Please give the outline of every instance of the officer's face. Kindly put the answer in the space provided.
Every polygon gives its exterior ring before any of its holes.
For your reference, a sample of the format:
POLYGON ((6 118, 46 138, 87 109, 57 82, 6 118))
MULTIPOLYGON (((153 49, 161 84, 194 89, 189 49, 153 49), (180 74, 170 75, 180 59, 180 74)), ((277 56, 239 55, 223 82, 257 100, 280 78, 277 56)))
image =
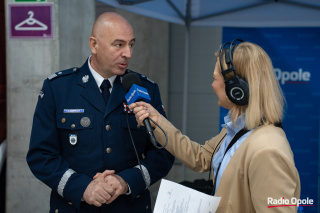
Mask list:
POLYGON ((105 78, 110 77, 114 75, 120 75, 124 74, 129 64, 132 54, 133 50, 133 46, 135 42, 134 33, 132 28, 130 25, 116 24, 108 24, 102 32, 102 34, 96 38, 96 46, 95 51, 97 52, 92 52, 93 56, 96 60, 96 64, 92 64, 94 69, 101 75, 105 78))
POLYGON ((213 80, 212 87, 214 91, 218 97, 218 105, 227 109, 231 109, 232 105, 232 103, 228 98, 225 91, 225 86, 224 79, 221 73, 220 72, 219 66, 220 66, 218 62, 216 62, 215 69, 213 75, 213 80))

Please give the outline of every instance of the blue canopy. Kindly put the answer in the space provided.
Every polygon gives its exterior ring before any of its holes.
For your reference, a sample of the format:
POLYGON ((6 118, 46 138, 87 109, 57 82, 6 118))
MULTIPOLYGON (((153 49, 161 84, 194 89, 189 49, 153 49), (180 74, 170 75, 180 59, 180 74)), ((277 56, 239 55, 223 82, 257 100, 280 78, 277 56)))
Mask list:
POLYGON ((197 26, 218 26, 241 27, 311 27, 320 26, 320 0, 230 0, 98 0, 114 7, 142 15, 166 21, 173 23, 197 26))

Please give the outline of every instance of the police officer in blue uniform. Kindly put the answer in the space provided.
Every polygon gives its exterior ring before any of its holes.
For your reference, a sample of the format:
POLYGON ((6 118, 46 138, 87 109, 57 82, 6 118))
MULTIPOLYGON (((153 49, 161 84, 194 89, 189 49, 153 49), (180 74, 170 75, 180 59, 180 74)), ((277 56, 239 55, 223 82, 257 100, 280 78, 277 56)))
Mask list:
MULTIPOLYGON (((89 43, 92 54, 81 68, 74 68, 58 72, 48 77, 44 82, 35 111, 27 160, 29 166, 34 175, 52 189, 50 200, 50 212, 88 212, 92 213, 99 212, 116 213, 127 212, 151 212, 150 197, 148 187, 166 175, 172 167, 174 157, 163 149, 158 149, 153 146, 144 127, 137 124, 134 114, 130 112, 125 101, 125 92, 121 83, 123 75, 131 71, 127 69, 131 56, 135 39, 132 27, 123 17, 115 13, 108 12, 99 16, 94 24, 89 43), (107 104, 102 96, 100 86, 106 78, 110 84, 110 96, 107 104), (129 133, 128 127, 130 128, 141 165, 139 165, 129 133), (96 179, 92 179, 97 173, 101 173, 96 179), (127 112, 129 126, 126 117, 127 112)), ((158 85, 144 76, 139 75, 143 87, 147 89, 151 99, 150 103, 160 112, 165 115, 162 105, 158 85)))

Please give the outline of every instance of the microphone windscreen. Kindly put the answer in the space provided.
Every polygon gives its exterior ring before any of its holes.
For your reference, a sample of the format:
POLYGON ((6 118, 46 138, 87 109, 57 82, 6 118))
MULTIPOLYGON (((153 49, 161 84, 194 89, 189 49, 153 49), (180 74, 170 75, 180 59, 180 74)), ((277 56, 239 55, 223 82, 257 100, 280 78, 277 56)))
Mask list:
POLYGON ((129 73, 125 75, 122 80, 122 84, 125 91, 128 92, 134 83, 135 84, 139 86, 142 86, 142 83, 138 75, 134 73, 129 73))

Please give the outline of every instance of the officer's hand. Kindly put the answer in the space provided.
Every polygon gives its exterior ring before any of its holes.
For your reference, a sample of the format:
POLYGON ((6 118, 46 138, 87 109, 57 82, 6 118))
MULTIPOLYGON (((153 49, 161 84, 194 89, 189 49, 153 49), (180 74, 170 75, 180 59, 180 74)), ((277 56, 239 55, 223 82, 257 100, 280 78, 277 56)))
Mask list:
MULTIPOLYGON (((143 122, 145 118, 149 117, 159 125, 160 125, 161 119, 162 119, 162 115, 154 108, 149 104, 144 102, 136 102, 129 105, 129 108, 134 111, 136 118, 137 121, 139 125, 144 125, 143 122)), ((157 126, 152 122, 150 122, 153 128, 157 126)))
POLYGON ((119 195, 125 194, 128 190, 129 188, 127 183, 119 176, 115 174, 111 175, 109 175, 105 177, 105 182, 111 187, 115 190, 115 192, 111 197, 106 203, 109 204, 113 202, 119 195))
POLYGON ((107 202, 116 192, 113 187, 112 187, 104 181, 104 178, 110 175, 114 174, 115 170, 106 170, 90 183, 87 187, 83 195, 83 200, 89 204, 99 207, 103 204, 107 202))

